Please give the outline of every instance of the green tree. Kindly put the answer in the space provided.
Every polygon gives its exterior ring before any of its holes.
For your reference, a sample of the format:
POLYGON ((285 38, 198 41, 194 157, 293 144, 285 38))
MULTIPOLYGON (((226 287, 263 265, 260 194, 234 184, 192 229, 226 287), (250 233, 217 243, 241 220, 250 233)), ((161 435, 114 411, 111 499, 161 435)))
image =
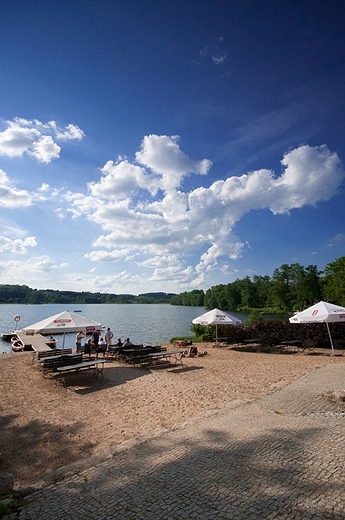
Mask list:
POLYGON ((343 256, 326 265, 324 272, 324 277, 321 279, 322 283, 324 298, 327 301, 343 306, 345 306, 345 256, 343 256))

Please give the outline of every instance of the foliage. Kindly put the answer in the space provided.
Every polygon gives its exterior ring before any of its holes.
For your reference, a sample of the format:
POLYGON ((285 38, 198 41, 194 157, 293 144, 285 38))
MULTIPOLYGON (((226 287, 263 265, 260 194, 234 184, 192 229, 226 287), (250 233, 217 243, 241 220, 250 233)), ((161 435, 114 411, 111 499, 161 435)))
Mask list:
POLYGON ((345 306, 345 256, 337 259, 326 266, 324 272, 324 277, 322 281, 323 290, 325 297, 325 301, 329 300, 341 306, 345 306))
MULTIPOLYGON (((248 326, 244 327, 245 333, 247 339, 254 338, 259 338, 262 340, 268 340, 278 345, 280 341, 291 340, 299 340, 303 341, 309 338, 315 340, 318 347, 323 348, 331 348, 330 341, 327 328, 325 323, 292 324, 287 320, 269 320, 265 321, 258 321, 254 322, 248 326)), ((333 343, 345 340, 345 328, 343 323, 330 323, 329 325, 333 343)))
POLYGON ((205 325, 195 324, 191 324, 190 329, 193 332, 194 336, 201 337, 205 336, 209 336, 213 335, 213 326, 211 325, 205 325))
POLYGON ((91 304, 115 303, 119 304, 142 303, 146 304, 150 303, 169 303, 175 294, 162 292, 154 293, 144 293, 137 296, 130 294, 116 294, 64 291, 50 290, 52 289, 42 290, 32 289, 25 285, 21 286, 17 285, 0 285, 0 303, 33 304, 91 304))
POLYGON ((251 279, 248 275, 243 279, 237 279, 233 282, 226 284, 221 284, 212 287, 205 292, 199 291, 185 292, 175 296, 171 300, 171 305, 196 305, 203 306, 209 309, 218 308, 227 311, 256 311, 265 310, 274 313, 284 313, 303 309, 321 300, 329 301, 336 304, 345 306, 345 257, 341 257, 326 266, 323 272, 318 270, 317 266, 311 265, 304 267, 298 263, 289 265, 285 264, 274 270, 272 277, 255 275, 251 279))
POLYGON ((192 290, 194 291, 181 293, 179 295, 175 295, 171 298, 170 302, 172 305, 195 306, 204 306, 204 291, 202 290, 192 290))
POLYGON ((257 310, 253 309, 250 313, 246 322, 245 321, 245 325, 249 325, 254 322, 257 321, 262 321, 263 319, 262 315, 259 314, 261 313, 257 310))

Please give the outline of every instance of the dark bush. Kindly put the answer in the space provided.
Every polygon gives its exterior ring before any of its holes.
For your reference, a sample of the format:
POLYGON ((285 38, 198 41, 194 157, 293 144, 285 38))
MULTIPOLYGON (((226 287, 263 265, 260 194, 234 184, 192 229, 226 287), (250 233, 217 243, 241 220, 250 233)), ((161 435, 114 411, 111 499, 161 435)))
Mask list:
MULTIPOLYGON (((246 335, 246 339, 257 338, 270 340, 277 344, 281 341, 288 340, 296 340, 315 339, 317 347, 324 348, 331 348, 331 346, 326 323, 296 324, 292 324, 287 320, 271 320, 267 321, 257 321, 245 327, 246 335)), ((333 343, 345 340, 345 323, 330 323, 329 326, 332 337, 333 343)))

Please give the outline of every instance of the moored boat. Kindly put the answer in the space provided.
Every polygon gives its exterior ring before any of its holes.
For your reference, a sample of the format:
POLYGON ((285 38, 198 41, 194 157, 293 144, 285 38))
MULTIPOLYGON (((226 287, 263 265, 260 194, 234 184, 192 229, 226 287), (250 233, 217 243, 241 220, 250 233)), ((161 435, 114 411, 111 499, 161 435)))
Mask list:
POLYGON ((22 340, 16 335, 11 339, 11 343, 12 349, 14 352, 20 352, 24 350, 24 344, 22 340))
POLYGON ((0 336, 3 341, 5 341, 10 342, 13 337, 15 337, 16 334, 13 330, 12 332, 6 333, 1 333, 0 336))

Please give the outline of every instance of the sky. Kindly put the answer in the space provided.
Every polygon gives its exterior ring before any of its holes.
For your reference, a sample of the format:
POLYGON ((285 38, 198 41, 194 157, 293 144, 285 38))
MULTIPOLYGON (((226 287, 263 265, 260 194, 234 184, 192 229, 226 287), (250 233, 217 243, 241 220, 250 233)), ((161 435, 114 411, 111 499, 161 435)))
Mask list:
POLYGON ((269 276, 283 264, 315 265, 320 269, 345 254, 344 183, 345 140, 345 6, 338 1, 217 0, 188 2, 184 0, 57 0, 0 1, 0 51, 0 284, 25 284, 32 288, 113 293, 182 292, 208 288, 253 275, 269 276))

